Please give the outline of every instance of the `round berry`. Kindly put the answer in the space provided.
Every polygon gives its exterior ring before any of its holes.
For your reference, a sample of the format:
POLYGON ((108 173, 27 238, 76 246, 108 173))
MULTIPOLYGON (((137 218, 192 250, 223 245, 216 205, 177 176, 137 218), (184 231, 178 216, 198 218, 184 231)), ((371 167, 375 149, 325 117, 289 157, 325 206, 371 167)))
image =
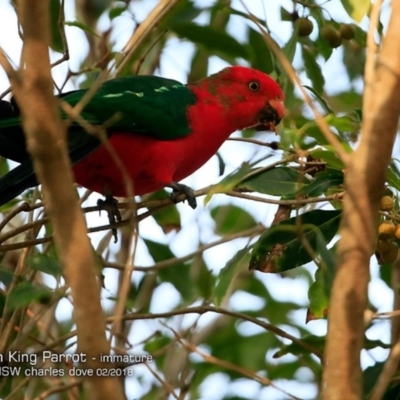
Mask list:
POLYGON ((380 253, 381 259, 383 263, 388 263, 390 264, 395 262, 397 258, 398 254, 398 247, 396 243, 390 242, 389 241, 390 246, 389 246, 388 250, 385 251, 380 253))
POLYGON ((393 209, 394 203, 394 202, 391 196, 385 195, 387 196, 383 196, 380 201, 380 210, 385 211, 390 211, 393 209))
POLYGON ((380 252, 381 253, 386 251, 389 250, 391 243, 390 241, 386 240, 379 239, 377 243, 376 250, 380 252))
POLYGON ((353 25, 349 24, 341 24, 339 30, 340 35, 342 39, 349 40, 353 39, 355 36, 355 28, 353 25))
POLYGON ((396 227, 395 234, 394 234, 396 239, 400 240, 400 225, 397 225, 396 227))
POLYGON ((322 38, 326 40, 328 44, 331 48, 335 48, 339 47, 342 43, 342 40, 340 35, 338 31, 331 25, 327 24, 322 27, 320 33, 322 38))
POLYGON ((295 25, 298 29, 299 36, 301 37, 305 37, 309 36, 312 32, 314 27, 312 21, 311 21, 307 18, 300 18, 295 21, 295 25))
POLYGON ((388 221, 385 221, 381 223, 378 228, 378 235, 380 239, 388 239, 393 237, 395 233, 396 229, 396 227, 393 223, 388 221))

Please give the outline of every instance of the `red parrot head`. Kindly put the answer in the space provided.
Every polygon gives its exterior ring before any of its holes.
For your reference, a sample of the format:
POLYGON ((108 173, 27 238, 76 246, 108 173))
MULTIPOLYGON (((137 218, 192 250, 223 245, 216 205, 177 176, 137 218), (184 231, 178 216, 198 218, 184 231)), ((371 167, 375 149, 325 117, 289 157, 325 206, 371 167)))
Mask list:
POLYGON ((265 73, 255 69, 239 66, 234 66, 226 68, 219 72, 194 84, 207 89, 207 91, 225 110, 225 117, 230 120, 235 130, 253 127, 259 130, 270 130, 275 131, 275 127, 281 120, 285 112, 284 105, 284 96, 283 92, 277 83, 265 73))

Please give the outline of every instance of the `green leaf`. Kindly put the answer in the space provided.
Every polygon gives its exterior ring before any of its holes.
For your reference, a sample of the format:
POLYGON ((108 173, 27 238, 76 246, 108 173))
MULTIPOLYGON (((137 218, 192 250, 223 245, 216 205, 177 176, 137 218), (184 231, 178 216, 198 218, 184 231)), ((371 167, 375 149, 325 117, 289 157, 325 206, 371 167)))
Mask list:
POLYGON ((281 6, 280 9, 280 16, 282 21, 287 21, 291 22, 293 21, 293 17, 292 13, 291 13, 281 6))
MULTIPOLYGON (((192 58, 190 65, 190 72, 188 76, 188 82, 194 82, 205 77, 208 73, 209 59, 212 54, 206 46, 196 46, 196 50, 192 58)), ((208 26, 219 31, 225 31, 230 19, 231 15, 229 12, 229 8, 224 3, 216 2, 214 6, 211 6, 208 26)), ((195 19, 194 15, 192 18, 180 21, 181 22, 188 22, 195 19)), ((178 3, 176 7, 181 6, 182 1, 178 3)), ((171 29, 170 28, 167 24, 167 29, 171 29)), ((174 6, 173 10, 175 10, 174 6)))
POLYGON ((305 85, 302 86, 307 89, 311 92, 312 92, 320 104, 325 110, 328 114, 333 114, 333 112, 331 108, 329 106, 326 100, 313 88, 309 86, 305 85))
MULTIPOLYGON (((172 231, 179 231, 181 228, 181 224, 180 213, 179 213, 176 205, 172 205, 168 207, 155 212, 152 216, 160 227, 161 227, 164 233, 168 233, 172 231)), ((162 189, 151 194, 146 198, 149 200, 156 200, 168 198, 170 196, 166 190, 162 189)))
POLYGON ((220 182, 212 186, 209 191, 204 200, 205 204, 207 204, 215 193, 225 193, 230 191, 234 189, 237 184, 251 171, 251 167, 248 163, 244 163, 240 168, 230 174, 226 177, 220 182))
MULTIPOLYGON (((308 185, 309 181, 305 176, 292 168, 286 167, 277 167, 264 171, 260 168, 260 173, 252 176, 236 185, 238 189, 258 192, 260 193, 278 196, 287 196, 295 193, 308 185)), ((256 169, 251 169, 250 174, 258 170, 256 169)))
POLYGON ((270 50, 267 45, 262 35, 257 31, 249 27, 248 38, 251 63, 254 68, 258 69, 267 73, 271 73, 274 69, 274 62, 273 57, 270 50))
POLYGON ((190 272, 193 282, 200 297, 207 300, 211 297, 213 289, 215 285, 216 277, 212 273, 205 262, 203 257, 198 255, 194 259, 190 267, 190 272))
POLYGON ((326 316, 328 311, 330 295, 335 273, 335 263, 336 261, 334 249, 327 249, 328 244, 320 233, 317 238, 317 249, 319 254, 321 255, 320 266, 316 271, 315 276, 315 282, 310 287, 308 293, 310 304, 309 310, 307 316, 307 323, 311 320, 322 318, 326 316))
MULTIPOLYGON (((90 16, 91 19, 93 19, 93 25, 95 25, 95 21, 98 20, 101 15, 111 4, 113 0, 87 0, 83 3, 81 3, 82 11, 86 16, 90 16)), ((78 5, 79 7, 79 2, 78 5)))
MULTIPOLYGON (((382 398, 382 400, 400 400, 400 384, 393 383, 393 384, 388 387, 382 398)), ((392 380, 395 381, 395 379, 392 380)))
POLYGON ((327 115, 326 120, 329 125, 334 127, 338 130, 344 132, 352 133, 359 132, 360 130, 360 120, 355 121, 355 119, 348 116, 343 116, 339 117, 334 115, 335 114, 332 114, 328 116, 327 115))
MULTIPOLYGON (((237 320, 231 319, 224 324, 223 329, 219 329, 217 334, 210 335, 205 345, 211 349, 211 354, 215 357, 254 371, 266 370, 266 353, 269 349, 278 346, 279 342, 275 335, 268 332, 262 332, 258 334, 243 336, 236 331, 237 320)), ((223 370, 227 374, 233 379, 244 378, 241 374, 236 371, 223 370)), ((203 363, 209 371, 211 365, 208 363, 203 363)))
POLYGON ((314 42, 314 43, 317 47, 321 55, 325 60, 326 61, 330 58, 333 52, 332 46, 331 48, 328 43, 328 42, 319 35, 315 41, 314 42))
POLYGON ((7 305, 12 309, 23 307, 28 305, 33 301, 47 301, 51 295, 51 292, 43 287, 40 287, 29 282, 22 282, 17 286, 12 289, 8 296, 8 301, 7 305))
POLYGON ((392 277, 393 268, 392 264, 381 264, 379 268, 379 276, 381 280, 385 283, 389 289, 393 290, 392 283, 393 282, 392 277))
MULTIPOLYGON (((251 16, 247 13, 242 11, 240 11, 231 7, 229 7, 229 10, 230 14, 240 16, 244 18, 252 23, 254 23, 252 18, 255 18, 259 24, 263 26, 267 26, 267 24, 266 20, 263 19, 256 16, 255 15, 251 16)), ((227 2, 231 2, 231 0, 223 0, 221 1, 227 2)))
POLYGON ((8 162, 6 158, 2 157, 0 159, 0 176, 2 176, 6 174, 10 170, 8 162))
POLYGON ((171 338, 169 337, 157 335, 157 336, 146 342, 144 346, 144 350, 150 354, 156 352, 156 351, 161 349, 168 345, 171 341, 171 338))
POLYGON ((21 201, 21 199, 14 199, 10 201, 9 202, 4 204, 0 206, 0 213, 2 213, 9 210, 14 207, 17 203, 21 201))
POLYGON ((64 51, 61 33, 59 24, 60 8, 60 0, 51 0, 49 5, 50 9, 49 11, 50 21, 50 35, 51 39, 50 41, 50 45, 53 50, 61 53, 64 51))
POLYGON ((349 16, 357 22, 359 23, 369 11, 371 5, 371 1, 369 0, 342 0, 342 4, 349 16))
POLYGON ((6 286, 8 286, 11 282, 13 278, 14 274, 13 271, 8 268, 2 267, 0 267, 0 282, 1 282, 6 286))
MULTIPOLYGON (((365 59, 365 55, 366 49, 365 49, 367 41, 367 32, 357 25, 352 25, 355 29, 355 35, 354 40, 361 46, 363 54, 363 59, 365 59)), ((383 27, 381 22, 379 22, 378 29, 378 33, 379 31, 381 32, 383 27)))
POLYGON ((313 159, 320 159, 327 162, 327 167, 338 170, 342 171, 345 167, 344 168, 344 164, 340 158, 338 157, 336 152, 330 150, 326 150, 322 148, 317 148, 319 149, 313 150, 310 153, 313 159))
POLYGON ((253 249, 249 266, 250 269, 256 269, 265 272, 280 272, 298 267, 313 260, 314 255, 318 255, 317 246, 317 237, 320 232, 328 243, 331 241, 337 232, 339 227, 341 211, 335 211, 315 210, 283 221, 278 224, 271 226, 258 240, 253 249), (310 254, 303 244, 306 241, 315 254, 310 254))
POLYGON ((387 181, 390 186, 399 191, 400 191, 400 172, 396 165, 397 164, 393 161, 392 161, 388 169, 387 174, 387 181))
MULTIPOLYGON (((274 355, 273 353, 273 358, 279 358, 285 355, 290 354, 298 356, 311 354, 310 352, 298 343, 293 343, 293 342, 287 345, 283 345, 274 355)), ((306 344, 310 345, 322 352, 324 348, 326 339, 325 336, 318 336, 309 334, 301 338, 301 341, 306 344)))
POLYGON ((218 276, 217 281, 214 292, 214 301, 217 306, 221 305, 225 297, 229 292, 228 290, 234 278, 239 272, 247 269, 249 258, 249 249, 246 247, 237 252, 226 264, 224 268, 220 272, 218 276))
POLYGON ((288 60, 291 64, 293 61, 296 50, 298 37, 297 30, 296 28, 292 36, 283 48, 284 49, 282 49, 288 60))
POLYGON ((379 347, 380 347, 384 349, 389 349, 393 346, 391 344, 387 344, 383 342, 380 340, 374 340, 366 338, 365 337, 363 348, 369 350, 379 347))
POLYGON ((85 24, 79 21, 65 21, 64 24, 68 26, 75 27, 76 27, 87 32, 92 34, 97 37, 100 38, 100 37, 92 28, 85 24))
POLYGON ((344 112, 352 116, 353 119, 359 122, 362 120, 360 113, 362 105, 362 96, 354 90, 349 90, 344 92, 340 92, 334 95, 329 97, 330 104, 339 112, 344 112))
POLYGON ((321 172, 320 172, 315 175, 315 181, 310 184, 299 192, 300 193, 308 197, 315 197, 320 195, 325 192, 332 187, 342 185, 344 181, 344 177, 343 172, 338 170, 328 168, 321 172))
POLYGON ((126 5, 122 6, 118 6, 114 7, 109 10, 109 16, 110 20, 112 20, 118 17, 124 12, 127 10, 128 6, 129 5, 126 5))
MULTIPOLYGON (((363 371, 363 394, 364 394, 363 398, 367 399, 371 395, 376 383, 377 383, 378 379, 382 372, 385 364, 385 362, 378 362, 374 364, 374 365, 367 368, 363 371)), ((392 398, 393 400, 396 398, 392 398)))
MULTIPOLYGON (((163 268, 158 271, 158 275, 161 281, 172 283, 187 303, 194 299, 194 289, 192 284, 191 286, 190 268, 190 264, 178 263, 167 268, 163 268)), ((169 246, 149 239, 143 239, 151 255, 155 262, 159 262, 165 260, 170 259, 175 257, 169 246)))
POLYGON ((34 270, 42 272, 53 276, 59 278, 62 274, 62 267, 59 261, 55 258, 45 254, 38 253, 33 256, 28 258, 27 261, 28 266, 34 270))
POLYGON ((307 135, 307 137, 315 139, 315 142, 311 142, 312 146, 310 147, 321 146, 327 146, 329 143, 324 135, 318 127, 313 123, 312 125, 306 127, 306 129, 303 133, 307 135))
POLYGON ((1 315, 4 315, 4 311, 6 304, 6 296, 4 292, 0 292, 0 311, 1 315))
MULTIPOLYGON (((365 65, 366 52, 365 45, 365 38, 364 41, 364 46, 360 45, 356 39, 352 39, 354 40, 344 42, 342 47, 343 49, 343 63, 347 71, 348 76, 350 81, 354 81, 357 77, 363 77, 365 65)), ((359 41, 363 41, 363 37, 361 33, 359 41)), ((360 30, 363 33, 358 26, 356 30, 360 30)))
MULTIPOLYGON (((159 333, 149 340, 145 341, 144 350, 150 354, 155 353, 159 353, 159 357, 155 357, 154 361, 160 370, 163 367, 165 359, 165 351, 158 351, 164 349, 169 346, 171 342, 171 337, 163 336, 159 333)), ((149 397, 150 399, 154 399, 154 397, 149 397)), ((145 397, 141 397, 142 399, 145 397)))
POLYGON ((252 227, 256 226, 256 222, 254 218, 247 212, 243 209, 237 206, 233 205, 223 205, 215 207, 211 211, 211 215, 214 220, 216 224, 215 230, 216 234, 221 235, 226 235, 226 234, 239 232, 243 230, 252 228, 252 227))
POLYGON ((311 50, 307 47, 302 47, 302 52, 304 65, 307 76, 313 83, 313 87, 317 93, 323 93, 324 88, 325 80, 322 74, 320 66, 317 62, 316 59, 317 54, 311 52, 311 50))
POLYGON ((215 51, 222 55, 237 58, 237 57, 244 58, 248 58, 247 48, 225 32, 206 26, 202 26, 192 23, 182 23, 175 25, 171 28, 179 37, 187 39, 195 43, 203 45, 210 50, 215 51))
POLYGON ((204 11, 204 8, 196 8, 192 0, 179 0, 177 3, 160 22, 160 27, 163 29, 170 29, 175 25, 192 21, 197 17, 204 11))

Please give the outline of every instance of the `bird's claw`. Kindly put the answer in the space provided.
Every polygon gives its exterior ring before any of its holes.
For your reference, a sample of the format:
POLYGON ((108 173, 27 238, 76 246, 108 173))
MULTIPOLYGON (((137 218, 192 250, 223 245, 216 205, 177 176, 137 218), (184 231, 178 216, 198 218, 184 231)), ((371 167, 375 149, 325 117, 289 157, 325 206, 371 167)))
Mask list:
POLYGON ((197 207, 197 203, 193 189, 186 185, 174 182, 169 186, 173 189, 173 190, 171 194, 171 198, 174 203, 179 203, 178 196, 183 193, 186 197, 186 199, 191 208, 195 209, 197 207))
MULTIPOLYGON (((110 224, 113 224, 117 222, 121 222, 122 218, 120 212, 118 208, 118 201, 113 197, 109 195, 106 195, 104 200, 100 199, 96 202, 99 210, 99 215, 103 209, 107 213, 108 219, 110 224)), ((114 243, 117 243, 118 239, 117 232, 117 228, 112 228, 112 233, 114 237, 114 243)))

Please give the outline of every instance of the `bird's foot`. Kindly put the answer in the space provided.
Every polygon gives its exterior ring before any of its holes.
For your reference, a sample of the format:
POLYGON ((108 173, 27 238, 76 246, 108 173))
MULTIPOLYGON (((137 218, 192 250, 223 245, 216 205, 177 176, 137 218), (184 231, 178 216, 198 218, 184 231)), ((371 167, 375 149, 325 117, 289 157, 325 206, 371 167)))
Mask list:
MULTIPOLYGON (((122 218, 120 212, 118 208, 118 202, 115 198, 110 195, 106 195, 104 200, 100 199, 96 202, 99 210, 99 214, 103 210, 107 212, 108 219, 110 224, 113 224, 117 222, 121 222, 122 218)), ((117 232, 117 228, 112 228, 112 233, 114 237, 114 243, 117 243, 118 239, 117 232)))
POLYGON ((169 186, 174 190, 171 194, 171 198, 174 203, 178 203, 178 196, 183 193, 186 197, 186 199, 191 208, 195 209, 197 206, 197 202, 194 193, 193 189, 186 185, 174 182, 172 182, 169 186))

